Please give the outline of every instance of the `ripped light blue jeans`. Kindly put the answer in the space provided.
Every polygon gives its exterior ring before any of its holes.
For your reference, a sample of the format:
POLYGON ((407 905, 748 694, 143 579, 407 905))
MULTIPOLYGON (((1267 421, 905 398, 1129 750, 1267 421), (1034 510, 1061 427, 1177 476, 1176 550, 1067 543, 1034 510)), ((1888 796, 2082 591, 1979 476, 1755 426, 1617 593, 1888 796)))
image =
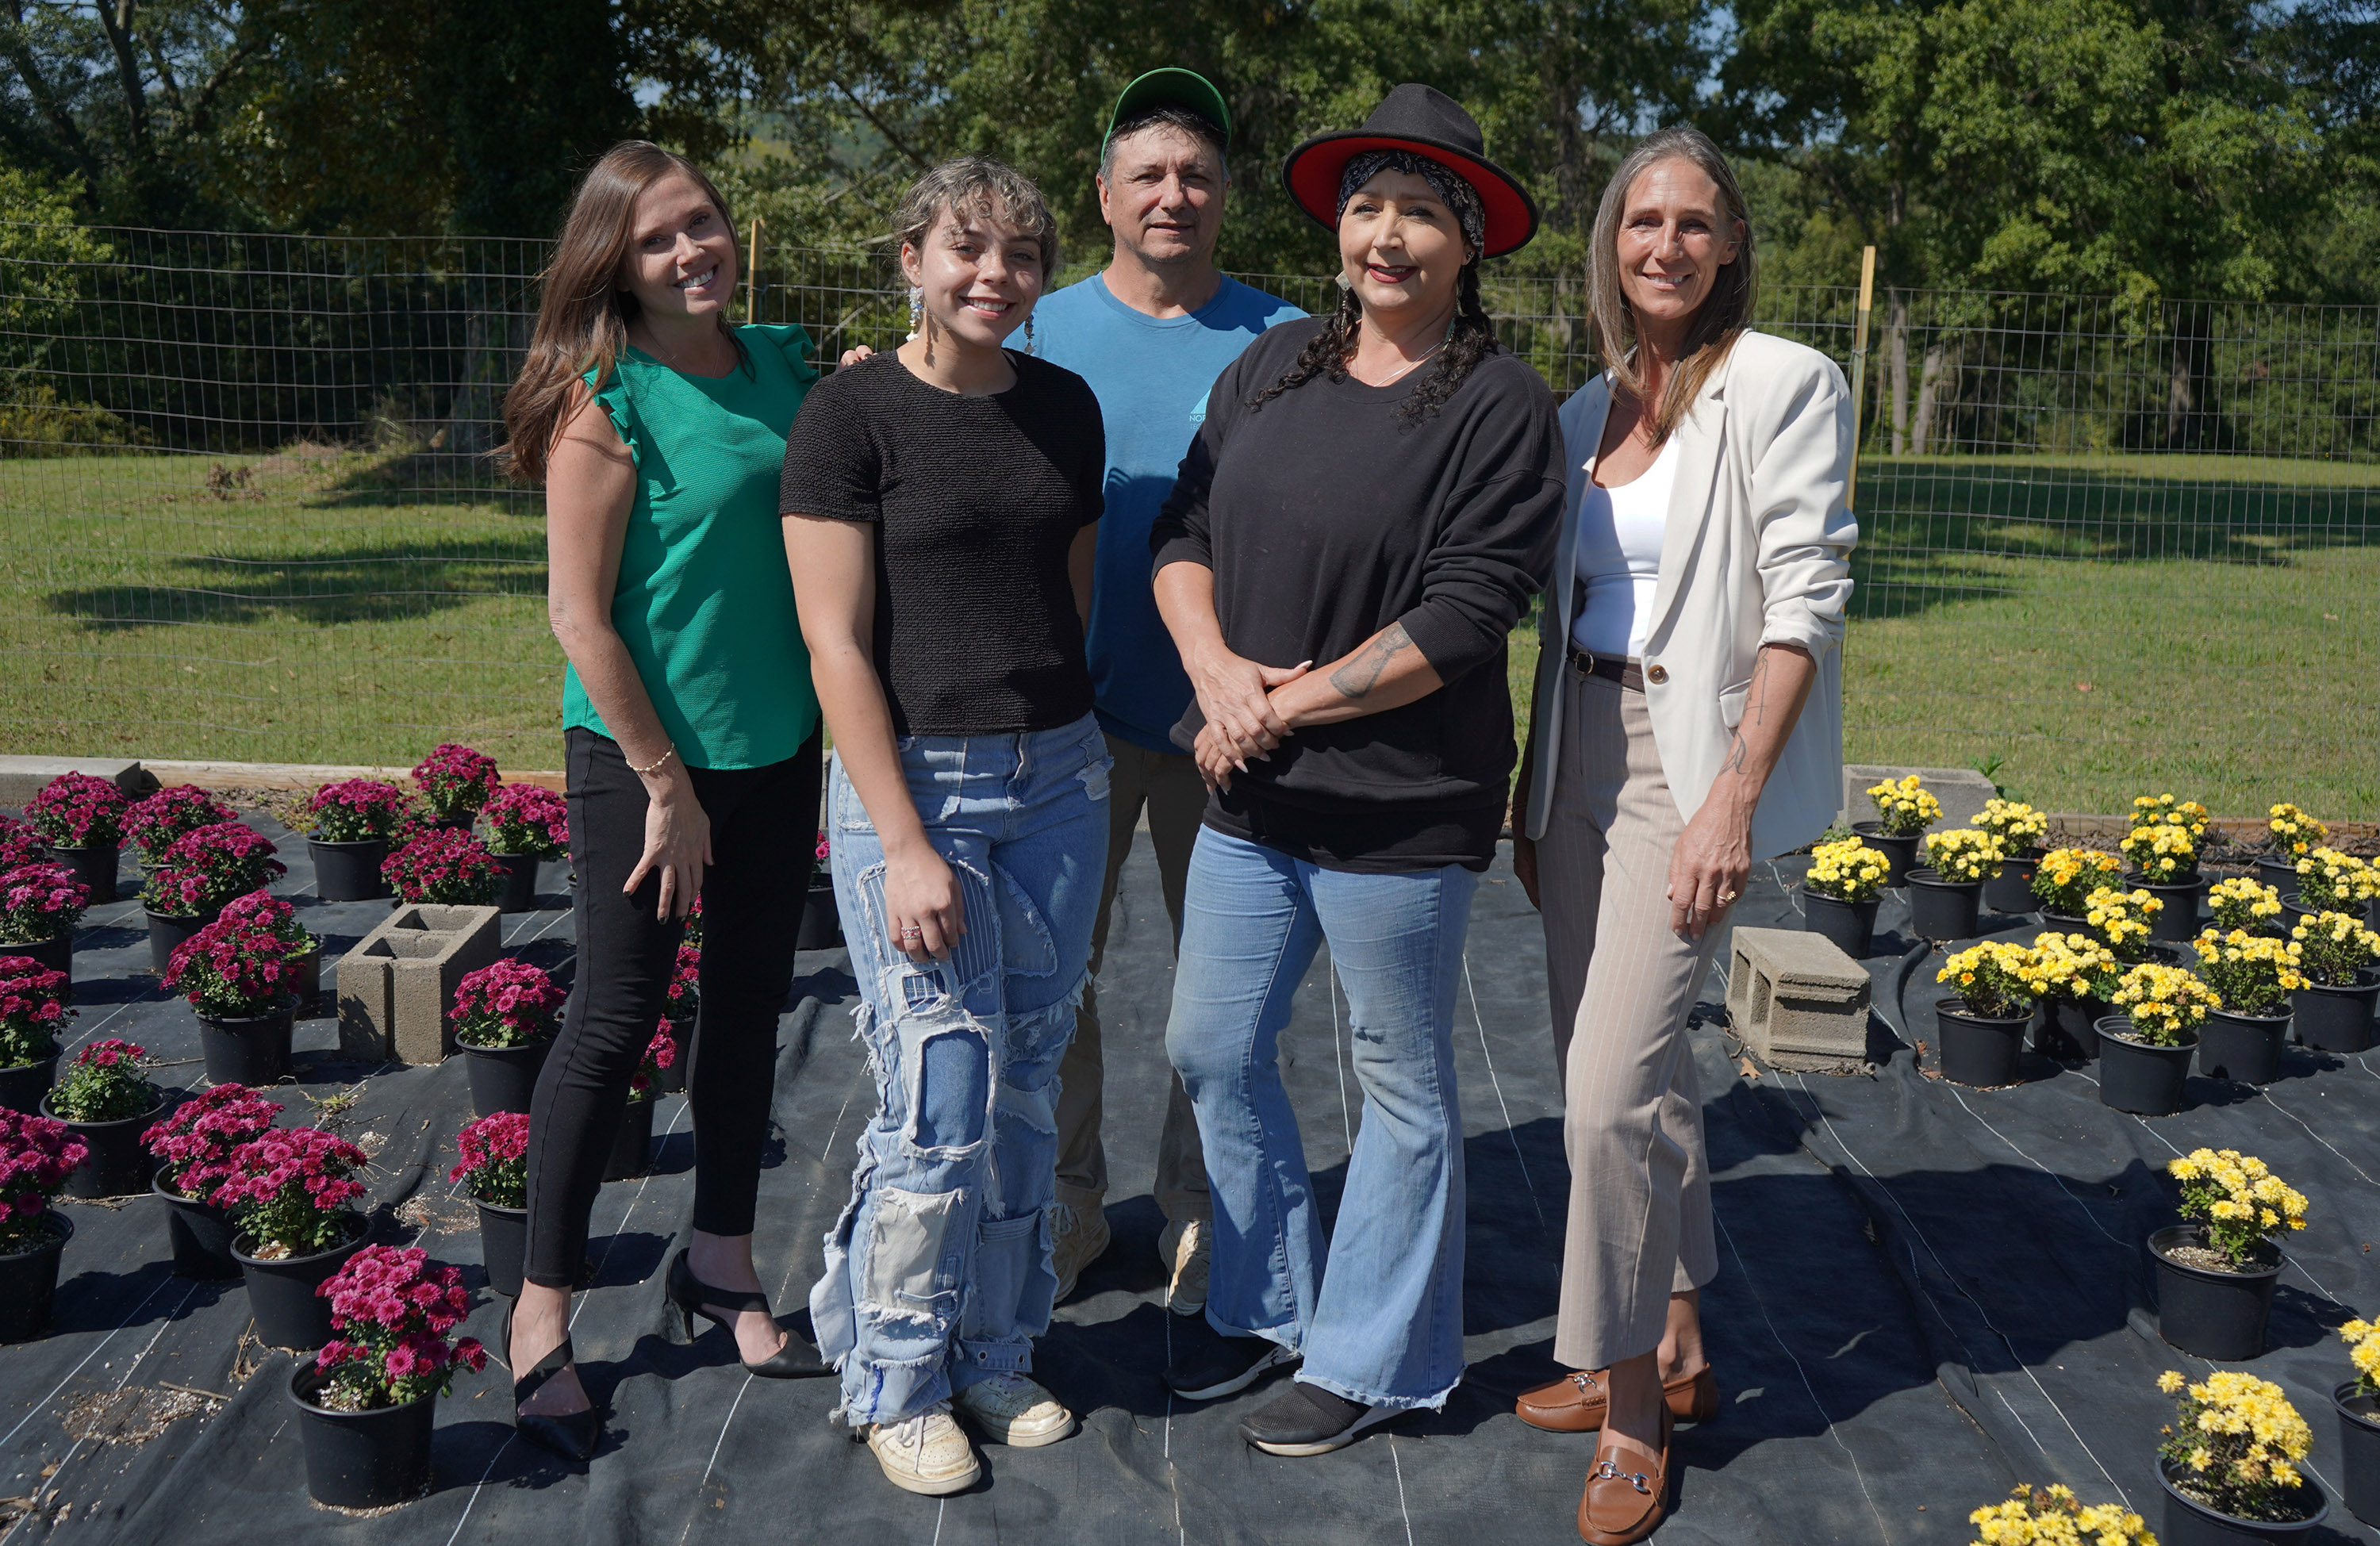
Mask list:
POLYGON ((1009 735, 904 737, 898 743, 910 793, 930 840, 958 878, 966 930, 945 960, 917 963, 895 948, 882 898, 886 861, 873 824, 836 757, 828 793, 832 876, 862 1002, 855 1013, 878 1088, 877 1112, 860 1136, 850 1201, 826 1241, 825 1272, 809 1297, 820 1352, 841 1371, 844 1418, 852 1425, 902 1421, 992 1373, 1031 1369, 1031 1340, 1048 1327, 1055 1287, 1048 1215, 1055 1199, 1057 1070, 1072 1035, 1104 872, 1111 763, 1096 719, 1088 717, 1060 730, 1009 735))

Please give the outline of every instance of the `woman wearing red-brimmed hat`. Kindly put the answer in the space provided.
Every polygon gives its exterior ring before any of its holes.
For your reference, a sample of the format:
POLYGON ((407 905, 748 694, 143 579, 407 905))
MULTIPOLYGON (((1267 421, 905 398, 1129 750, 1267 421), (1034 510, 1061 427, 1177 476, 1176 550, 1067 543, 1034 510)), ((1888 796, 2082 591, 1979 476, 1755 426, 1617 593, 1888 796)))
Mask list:
POLYGON ((1157 599, 1197 694, 1173 738, 1195 755, 1211 791, 1189 871, 1168 1048, 1191 1096, 1205 1149, 1216 1227, 1204 1336, 1175 1335, 1170 1385, 1200 1400, 1242 1391, 1273 1367, 1303 1362, 1294 1384, 1240 1425, 1247 1442, 1276 1455, 1319 1455, 1407 1410, 1439 1407, 1463 1373, 1463 1171, 1451 1028, 1473 888, 1494 855, 1515 745, 1505 677, 1506 636, 1550 570, 1564 478, 1559 423, 1546 382, 1497 342, 1479 297, 1478 262, 1525 243, 1536 221, 1526 194, 1489 160, 1470 115, 1427 86, 1400 85, 1361 130, 1320 136, 1292 152, 1283 175, 1300 207, 1337 235, 1342 295, 1333 315, 1274 326, 1223 371, 1154 534, 1157 599), (1295 989, 1323 941, 1346 994, 1364 1111, 1329 1248, 1275 1051, 1295 989))

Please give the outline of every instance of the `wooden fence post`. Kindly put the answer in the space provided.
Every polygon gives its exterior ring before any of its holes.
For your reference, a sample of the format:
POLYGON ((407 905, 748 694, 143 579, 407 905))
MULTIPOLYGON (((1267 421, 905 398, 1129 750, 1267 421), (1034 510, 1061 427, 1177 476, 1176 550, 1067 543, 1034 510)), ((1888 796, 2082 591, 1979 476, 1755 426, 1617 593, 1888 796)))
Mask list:
POLYGON ((1852 462, 1848 471, 1845 496, 1846 511, 1853 510, 1864 404, 1864 372, 1868 345, 1876 250, 1873 245, 1864 247, 1852 362, 1851 391, 1853 412, 1853 440, 1852 462))

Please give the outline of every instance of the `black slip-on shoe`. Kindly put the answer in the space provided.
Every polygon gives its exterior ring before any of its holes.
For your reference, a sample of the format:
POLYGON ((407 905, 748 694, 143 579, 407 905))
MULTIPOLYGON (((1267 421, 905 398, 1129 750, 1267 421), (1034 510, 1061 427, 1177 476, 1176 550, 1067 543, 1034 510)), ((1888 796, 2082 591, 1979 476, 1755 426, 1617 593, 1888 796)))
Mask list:
POLYGON ((1403 1408, 1366 1406, 1304 1383, 1294 1383, 1288 1391, 1238 1424, 1245 1443, 1269 1454, 1292 1457, 1322 1455, 1352 1443, 1363 1431, 1402 1414, 1403 1408))
POLYGON ((1173 1359, 1162 1376, 1165 1383, 1176 1395, 1190 1400, 1211 1400, 1245 1390, 1271 1369, 1295 1364, 1302 1356, 1265 1338, 1223 1336, 1201 1319, 1177 1326, 1173 1334, 1178 1345, 1173 1359))

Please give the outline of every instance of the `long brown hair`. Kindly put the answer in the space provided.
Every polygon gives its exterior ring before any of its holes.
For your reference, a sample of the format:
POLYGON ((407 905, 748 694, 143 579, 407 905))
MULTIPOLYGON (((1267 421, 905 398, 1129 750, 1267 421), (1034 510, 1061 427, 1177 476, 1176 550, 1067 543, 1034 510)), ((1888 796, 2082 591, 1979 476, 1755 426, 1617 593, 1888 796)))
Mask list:
MULTIPOLYGON (((507 443, 501 455, 504 472, 516 483, 542 483, 552 448, 559 435, 581 379, 592 370, 599 387, 608 380, 626 343, 626 330, 639 305, 619 282, 633 237, 636 203, 648 188, 674 172, 686 174, 704 192, 733 236, 734 221, 728 203, 703 172, 689 160, 647 141, 630 140, 614 146, 591 166, 577 187, 552 259, 541 275, 539 317, 522 368, 504 399, 507 443)), ((723 313, 718 325, 729 332, 723 313)))
POLYGON ((1750 321, 1756 293, 1756 266, 1752 226, 1741 187, 1722 153, 1707 137, 1691 127, 1680 126, 1657 130, 1630 151, 1605 187, 1593 230, 1589 278, 1595 348, 1623 390, 1642 403, 1646 399, 1646 380, 1635 354, 1638 334, 1620 281, 1616 241, 1631 187, 1644 171, 1661 161, 1680 159, 1693 163, 1710 177, 1721 195, 1722 217, 1736 222, 1741 233, 1737 258, 1719 271, 1713 288, 1692 320, 1680 359, 1669 373, 1654 414, 1654 448, 1658 448, 1682 421, 1698 393, 1750 321))

